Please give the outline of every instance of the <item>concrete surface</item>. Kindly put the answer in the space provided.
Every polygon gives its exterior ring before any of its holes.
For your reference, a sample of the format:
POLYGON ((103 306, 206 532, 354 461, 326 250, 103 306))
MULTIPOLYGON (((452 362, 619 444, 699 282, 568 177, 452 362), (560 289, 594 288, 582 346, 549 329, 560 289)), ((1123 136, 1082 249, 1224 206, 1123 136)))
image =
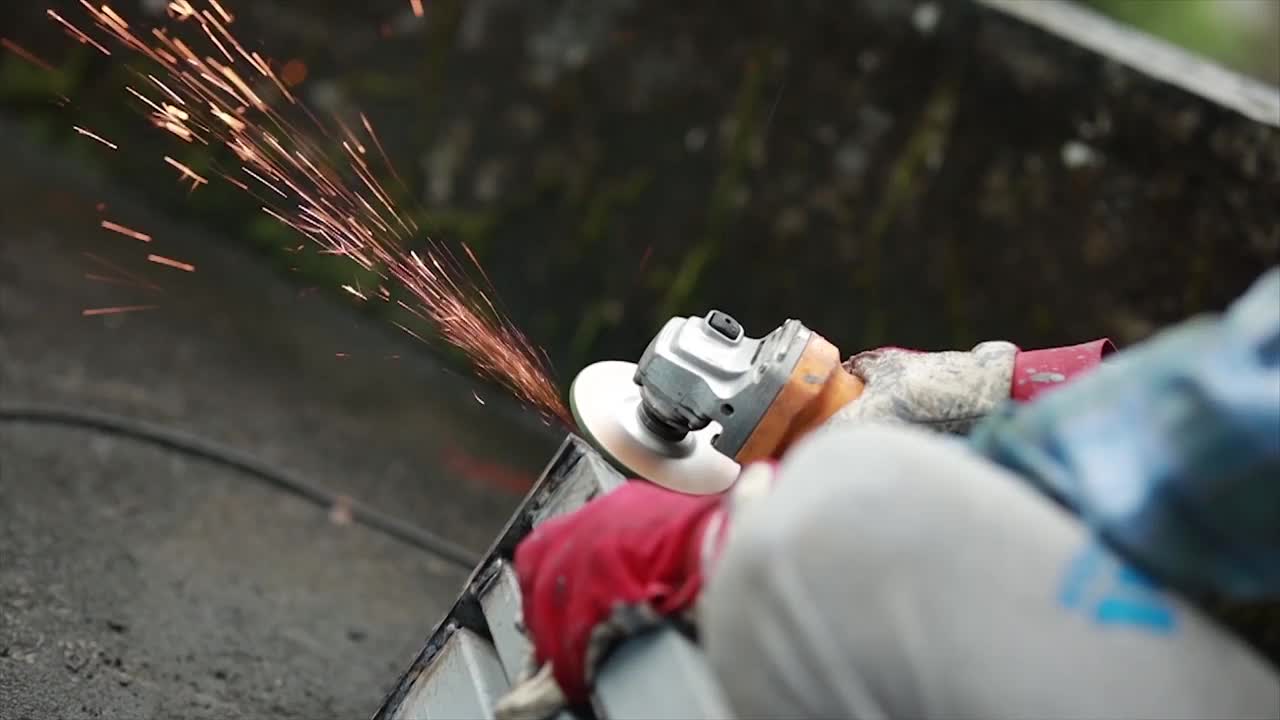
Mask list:
MULTIPOLYGON (((156 216, 141 202, 46 154, 0 124, 0 358, 0 405, 36 403, 117 413, 168 425, 235 448, 482 551, 561 438, 486 390, 483 407, 473 397, 471 379, 441 371, 416 345, 320 292, 303 292, 243 252, 186 224, 156 216), (165 287, 162 294, 86 280, 83 274, 102 270, 81 254, 87 250, 165 287), (81 308, 155 302, 159 309, 129 315, 81 317, 81 308), (98 228, 105 217, 153 234, 149 246, 98 228), (145 262, 150 251, 196 264, 190 275, 145 262)), ((368 717, 456 595, 465 573, 425 553, 359 526, 336 523, 327 512, 229 470, 125 439, 51 426, 0 425, 0 718, 158 717, 368 717)))

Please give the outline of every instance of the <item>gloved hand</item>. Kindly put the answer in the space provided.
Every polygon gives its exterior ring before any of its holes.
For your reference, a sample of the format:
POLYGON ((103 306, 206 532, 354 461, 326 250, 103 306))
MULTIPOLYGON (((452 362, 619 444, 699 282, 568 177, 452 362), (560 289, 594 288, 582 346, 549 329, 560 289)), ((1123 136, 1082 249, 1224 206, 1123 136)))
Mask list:
POLYGON ((773 463, 757 463, 744 469, 733 489, 721 496, 695 496, 679 493, 642 481, 632 481, 572 513, 543 523, 516 549, 515 564, 523 600, 523 622, 535 648, 534 666, 541 669, 516 686, 494 711, 499 720, 546 717, 558 702, 578 703, 585 700, 599 662, 618 641, 671 617, 691 615, 706 572, 717 556, 732 516, 742 505, 765 495, 773 477, 773 463))
POLYGON ((613 639, 687 610, 701 589, 700 563, 693 537, 699 537, 719 511, 720 497, 684 495, 643 481, 634 481, 588 503, 574 513, 547 521, 536 529, 516 548, 515 565, 523 600, 523 619, 539 663, 551 662, 556 681, 570 702, 584 699, 595 664, 613 639))
POLYGON ((924 425, 943 432, 964 433, 1007 400, 1028 401, 1098 364, 1114 347, 1108 339, 1101 339, 1079 345, 1024 352, 1012 343, 999 341, 981 343, 969 351, 922 352, 892 347, 876 349, 853 355, 843 366, 864 381, 864 393, 828 420, 827 425, 872 421, 924 425))

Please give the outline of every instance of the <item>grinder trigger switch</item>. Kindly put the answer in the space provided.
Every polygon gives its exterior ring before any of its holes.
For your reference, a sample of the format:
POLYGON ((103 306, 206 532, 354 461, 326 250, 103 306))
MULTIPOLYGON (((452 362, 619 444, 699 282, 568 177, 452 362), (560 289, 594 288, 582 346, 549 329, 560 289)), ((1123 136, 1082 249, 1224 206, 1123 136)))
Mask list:
POLYGON ((708 315, 705 322, 710 328, 718 333, 730 342, 737 342, 743 335, 743 328, 736 320, 727 314, 717 310, 713 310, 708 315))

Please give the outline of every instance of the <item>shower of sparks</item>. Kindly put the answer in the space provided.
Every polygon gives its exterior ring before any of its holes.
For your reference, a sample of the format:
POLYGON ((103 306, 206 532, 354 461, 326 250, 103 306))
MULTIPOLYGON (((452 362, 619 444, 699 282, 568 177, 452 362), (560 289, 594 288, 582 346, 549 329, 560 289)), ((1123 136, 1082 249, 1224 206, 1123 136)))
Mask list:
POLYGON ((56 72, 56 68, 16 43, 4 37, 0 37, 0 46, 22 59, 39 68, 49 72, 56 72))
POLYGON ((74 130, 81 135, 96 141, 104 145, 113 150, 118 150, 118 146, 114 143, 107 140, 93 132, 78 126, 73 126, 74 130))
POLYGON ((187 272, 195 272, 195 266, 191 264, 172 259, 164 256, 153 254, 149 254, 146 259, 151 262, 187 272))
POLYGON ((483 406, 487 403, 479 396, 477 392, 473 391, 473 396, 477 402, 479 404, 483 406))
MULTIPOLYGON (((231 167, 214 164, 218 176, 254 197, 263 212, 313 242, 321 254, 340 255, 389 284, 397 284, 412 297, 401 300, 388 291, 367 294, 352 284, 343 289, 365 301, 392 302, 434 327, 442 339, 466 352, 477 372, 500 381, 525 403, 569 426, 573 424, 547 369, 546 357, 495 307, 487 277, 483 287, 471 280, 470 268, 485 274, 468 248, 466 266, 447 247, 421 235, 411 215, 399 210, 366 158, 366 145, 338 119, 345 140, 340 140, 297 100, 266 58, 244 46, 232 31, 234 17, 223 0, 174 0, 167 5, 168 26, 145 31, 135 28, 108 6, 80 2, 93 26, 126 50, 155 65, 158 71, 137 74, 144 82, 126 89, 152 124, 182 141, 228 149, 231 167), (341 151, 326 153, 285 114, 297 110, 341 151)), ((52 10, 47 15, 75 39, 110 55, 110 51, 52 10)), ((366 116, 360 115, 361 125, 389 173, 404 187, 366 116)), ((195 189, 209 180, 167 155, 163 158, 195 189)), ((147 260, 191 271, 194 267, 153 254, 147 260)), ((425 14, 421 0, 411 0, 411 9, 418 18, 425 14)), ((396 326, 422 341, 421 335, 396 322, 396 326)))
POLYGON ((87 308, 82 311, 82 316, 88 317, 89 316, 108 315, 157 309, 158 305, 133 305, 131 306, 122 306, 95 308, 87 308))
POLYGON ((99 224, 103 228, 140 241, 149 243, 152 239, 150 235, 146 234, 116 223, 104 220, 99 224))

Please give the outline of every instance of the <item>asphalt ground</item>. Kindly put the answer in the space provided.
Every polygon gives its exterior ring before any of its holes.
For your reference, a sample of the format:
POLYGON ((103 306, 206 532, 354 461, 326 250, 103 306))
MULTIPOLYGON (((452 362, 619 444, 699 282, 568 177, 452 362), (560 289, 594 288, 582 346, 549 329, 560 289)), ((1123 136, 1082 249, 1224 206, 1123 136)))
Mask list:
MULTIPOLYGON (((0 408, 36 405, 117 415, 157 424, 228 447, 479 552, 490 542, 560 440, 557 433, 468 376, 445 370, 419 344, 326 293, 302 288, 238 244, 200 230, 198 217, 164 217, 141 198, 39 148, 9 126, 0 126, 0 408), (89 252, 165 288, 160 293, 85 278, 105 270, 89 252), (98 227, 104 217, 147 232, 154 242, 145 244, 98 227), (84 318, 83 308, 156 303, 154 310, 84 318), (160 253, 197 266, 191 274, 146 262, 147 253, 160 253)), ((59 425, 0 422, 0 718, 158 717, 368 717, 458 592, 467 572, 443 559, 227 467, 128 438, 59 425)))

